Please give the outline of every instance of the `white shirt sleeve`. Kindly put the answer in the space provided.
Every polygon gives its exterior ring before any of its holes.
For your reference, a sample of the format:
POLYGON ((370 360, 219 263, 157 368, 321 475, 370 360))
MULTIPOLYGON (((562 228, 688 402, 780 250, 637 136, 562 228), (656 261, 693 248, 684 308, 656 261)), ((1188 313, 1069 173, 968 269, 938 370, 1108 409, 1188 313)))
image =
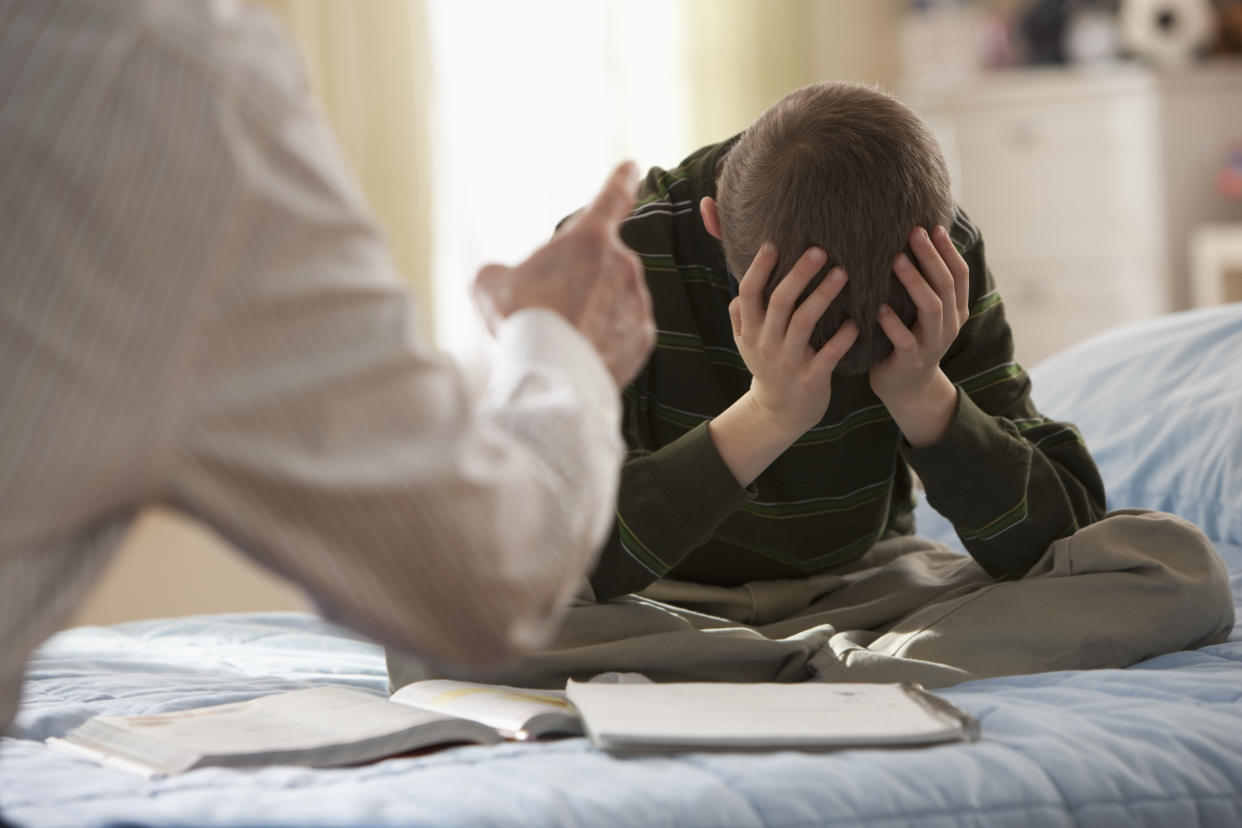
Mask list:
POLYGON ((297 73, 278 63, 262 37, 232 43, 240 58, 235 89, 215 101, 214 127, 196 139, 217 165, 212 179, 230 183, 227 195, 206 195, 227 217, 209 279, 213 286, 195 323, 169 499, 213 526, 249 555, 304 586, 325 614, 389 644, 445 660, 489 662, 539 644, 584 576, 610 525, 622 452, 617 388, 589 342, 551 311, 524 311, 503 323, 491 383, 480 402, 470 400, 456 366, 425 343, 385 247, 297 73))
POLYGON ((310 99, 295 51, 269 18, 249 6, 214 0, 67 0, 16 4, 0 27, 0 339, 0 728, 13 718, 27 654, 68 619, 144 507, 158 502, 194 514, 256 560, 302 585, 328 616, 399 648, 451 661, 484 662, 538 644, 585 573, 610 524, 622 451, 617 390, 597 354, 571 326, 546 310, 517 313, 502 326, 492 382, 481 401, 470 400, 455 364, 429 346, 416 327, 409 297, 331 136, 310 99))

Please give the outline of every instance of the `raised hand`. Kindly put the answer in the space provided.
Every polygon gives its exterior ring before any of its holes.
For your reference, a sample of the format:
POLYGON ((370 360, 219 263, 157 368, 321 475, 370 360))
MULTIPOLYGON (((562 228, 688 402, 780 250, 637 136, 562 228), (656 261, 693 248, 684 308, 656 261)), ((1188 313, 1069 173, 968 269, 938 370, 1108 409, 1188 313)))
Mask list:
POLYGON ((817 353, 810 345, 810 336, 819 318, 844 287, 847 275, 837 267, 797 306, 797 300, 827 259, 823 251, 814 247, 805 252, 771 295, 765 311, 762 293, 779 256, 772 244, 763 245, 739 285, 739 295, 729 306, 735 342, 753 378, 749 390, 708 424, 708 432, 723 461, 741 485, 747 486, 769 465, 822 418, 830 402, 832 372, 858 336, 856 325, 848 319, 817 353))
POLYGON ((956 390, 940 368, 939 363, 968 318, 969 267, 955 247, 944 227, 936 226, 930 235, 922 228, 916 228, 908 239, 918 261, 918 267, 902 252, 894 262, 894 271, 917 307, 917 318, 912 328, 907 328, 887 304, 880 309, 879 324, 893 345, 893 352, 870 370, 870 385, 897 422, 908 442, 916 446, 933 444, 943 435, 956 402, 956 390))
POLYGON ((617 227, 633 207, 637 183, 637 168, 627 161, 612 173, 591 205, 572 220, 563 229, 518 266, 489 265, 480 270, 473 285, 474 301, 493 334, 502 319, 519 310, 539 306, 560 313, 594 345, 619 387, 630 383, 648 359, 656 339, 650 299, 639 258, 621 242, 617 227))
POLYGON ((817 353, 808 342, 817 322, 845 285, 848 277, 840 267, 835 267, 799 306, 796 301, 827 260, 824 251, 815 247, 808 249, 772 292, 765 311, 762 294, 779 254, 772 244, 763 245, 741 281, 737 298, 729 306, 735 342, 752 376, 750 392, 754 402, 771 420, 774 425, 792 434, 795 440, 822 419, 830 401, 833 370, 858 336, 854 321, 848 319, 817 353))

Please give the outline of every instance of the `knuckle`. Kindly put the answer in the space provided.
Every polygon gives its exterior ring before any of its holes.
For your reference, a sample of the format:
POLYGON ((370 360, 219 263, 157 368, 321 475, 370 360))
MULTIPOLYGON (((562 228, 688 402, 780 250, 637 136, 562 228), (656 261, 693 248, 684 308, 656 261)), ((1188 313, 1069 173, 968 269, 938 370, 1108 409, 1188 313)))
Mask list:
POLYGON ((769 299, 769 305, 777 307, 786 312, 793 312, 803 286, 798 279, 786 277, 772 287, 769 299))
POLYGON ((641 279, 645 272, 640 259, 638 255, 628 248, 623 247, 622 250, 630 273, 636 278, 641 279))
POLYGON ((498 281, 505 270, 503 266, 495 264, 488 264, 479 269, 475 276, 474 280, 475 284, 486 284, 498 281))
POLYGON ((622 283, 628 285, 634 285, 635 270, 633 263, 623 250, 608 246, 603 253, 607 268, 622 283))
POLYGON ((795 272, 802 277, 808 279, 812 277, 821 270, 824 265, 826 257, 818 253, 813 255, 809 252, 799 258, 791 272, 795 272))
POLYGON ((608 226, 604 222, 597 219, 593 216, 588 215, 574 226, 573 231, 578 241, 585 246, 595 248, 603 248, 609 246, 611 241, 608 226))

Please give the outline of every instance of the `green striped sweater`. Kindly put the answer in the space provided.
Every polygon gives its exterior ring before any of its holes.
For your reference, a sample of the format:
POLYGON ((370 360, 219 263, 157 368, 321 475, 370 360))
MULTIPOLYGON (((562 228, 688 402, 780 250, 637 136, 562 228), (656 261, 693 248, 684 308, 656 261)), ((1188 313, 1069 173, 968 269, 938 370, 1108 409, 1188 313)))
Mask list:
POLYGON ((655 354, 636 381, 624 391, 624 434, 630 450, 622 474, 616 525, 591 579, 599 601, 640 589, 662 576, 727 586, 760 579, 795 578, 827 570, 858 557, 882 538, 914 533, 912 468, 925 487, 930 504, 950 520, 973 557, 995 578, 1020 577, 1052 542, 1101 517, 1104 488, 1091 458, 1073 426, 1043 418, 1031 404, 1029 377, 1013 359, 1012 336, 985 260, 981 236, 959 210, 950 233, 971 267, 971 315, 941 364, 961 392, 949 435, 935 446, 917 450, 908 445, 864 377, 835 377, 830 405, 823 419, 744 489, 722 463, 705 426, 746 391, 752 379, 734 345, 727 306, 737 290, 726 268, 720 244, 705 231, 697 204, 704 195, 715 196, 715 169, 731 141, 701 149, 673 170, 652 169, 644 182, 636 208, 620 228, 623 239, 640 255, 654 303, 658 336, 655 354))

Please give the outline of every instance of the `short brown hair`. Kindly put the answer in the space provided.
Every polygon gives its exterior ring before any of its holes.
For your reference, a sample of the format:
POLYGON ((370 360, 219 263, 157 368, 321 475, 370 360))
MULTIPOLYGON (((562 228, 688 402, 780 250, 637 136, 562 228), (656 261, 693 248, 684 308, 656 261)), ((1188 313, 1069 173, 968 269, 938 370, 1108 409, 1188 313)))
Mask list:
POLYGON ((893 97, 871 86, 841 82, 826 82, 799 88, 770 107, 738 140, 723 159, 717 177, 717 201, 726 262, 735 278, 740 279, 765 240, 775 243, 780 256, 765 291, 765 299, 808 247, 818 245, 828 253, 828 263, 807 290, 817 286, 832 265, 841 264, 849 275, 847 285, 816 326, 810 342, 818 350, 848 317, 855 320, 860 336, 836 369, 845 374, 861 374, 890 353, 893 346, 877 323, 878 308, 886 301, 907 325, 913 324, 916 308, 891 268, 898 253, 907 249, 908 236, 916 226, 950 225, 954 209, 947 166, 933 134, 912 110, 893 97))

